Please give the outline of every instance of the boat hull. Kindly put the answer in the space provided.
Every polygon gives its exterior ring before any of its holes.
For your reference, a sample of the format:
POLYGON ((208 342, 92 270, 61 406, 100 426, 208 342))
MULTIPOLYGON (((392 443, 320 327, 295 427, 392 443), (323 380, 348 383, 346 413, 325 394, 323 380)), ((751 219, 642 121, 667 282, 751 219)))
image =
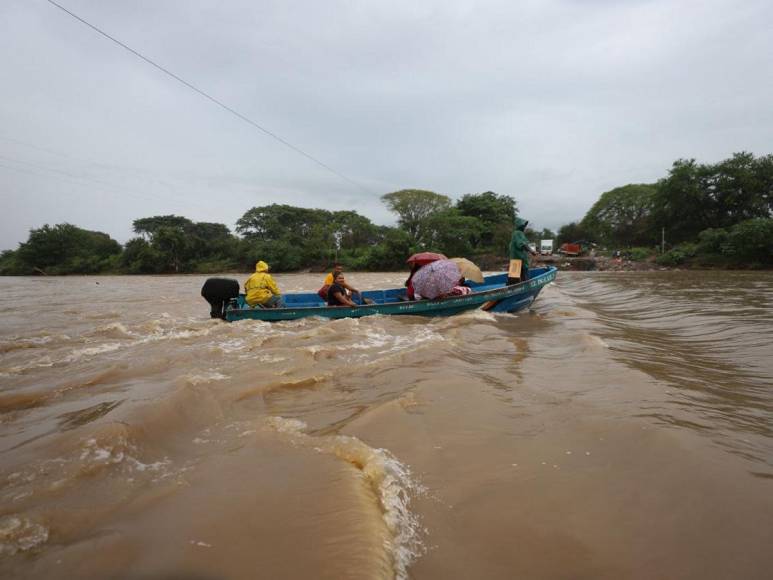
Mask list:
POLYGON ((239 298, 237 305, 225 308, 225 320, 230 321, 249 319, 268 321, 294 320, 314 316, 333 319, 346 318, 356 318, 375 315, 408 315, 433 317, 440 316, 445 317, 480 308, 492 312, 511 313, 528 308, 543 288, 555 279, 557 271, 554 267, 532 269, 530 280, 510 286, 506 285, 507 274, 488 276, 482 284, 469 283, 473 290, 471 294, 433 300, 399 301, 397 295, 404 293, 404 289, 392 289, 384 291, 364 291, 363 296, 375 302, 354 307, 326 307, 315 294, 284 295, 286 306, 282 308, 251 308, 244 303, 243 296, 239 298))

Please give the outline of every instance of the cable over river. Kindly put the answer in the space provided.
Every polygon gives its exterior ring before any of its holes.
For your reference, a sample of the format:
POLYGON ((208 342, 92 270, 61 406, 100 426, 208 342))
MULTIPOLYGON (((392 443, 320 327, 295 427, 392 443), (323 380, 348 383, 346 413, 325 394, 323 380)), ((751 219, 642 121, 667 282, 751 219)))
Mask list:
MULTIPOLYGON (((209 307, 198 294, 205 276, 0 278, 0 575, 4 578, 154 579, 353 578, 591 578, 768 579, 773 562, 773 273, 673 272, 563 274, 541 293, 530 312, 514 316, 474 312, 440 320, 411 317, 225 323, 208 318, 209 307)), ((402 285, 405 274, 351 274, 351 282, 364 289, 402 285)), ((282 291, 314 291, 322 284, 320 275, 276 275, 282 291)))

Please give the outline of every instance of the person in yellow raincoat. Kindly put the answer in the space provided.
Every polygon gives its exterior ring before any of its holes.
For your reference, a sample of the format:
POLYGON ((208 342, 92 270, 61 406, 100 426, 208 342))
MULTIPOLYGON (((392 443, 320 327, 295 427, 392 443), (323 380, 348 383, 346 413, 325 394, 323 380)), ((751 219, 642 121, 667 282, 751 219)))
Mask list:
POLYGON ((256 262, 256 271, 245 283, 246 301, 248 305, 252 307, 259 306, 271 308, 281 307, 281 294, 277 285, 272 276, 268 274, 269 268, 268 264, 263 261, 256 262))

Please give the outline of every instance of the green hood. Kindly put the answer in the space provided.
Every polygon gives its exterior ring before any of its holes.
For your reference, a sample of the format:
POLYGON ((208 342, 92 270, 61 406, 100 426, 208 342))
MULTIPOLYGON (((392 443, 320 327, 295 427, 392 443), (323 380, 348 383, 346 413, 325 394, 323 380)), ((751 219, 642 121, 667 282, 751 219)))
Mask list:
POLYGON ((516 229, 523 231, 524 231, 529 222, 527 221, 529 220, 525 220, 522 218, 516 217, 515 221, 515 225, 516 229))

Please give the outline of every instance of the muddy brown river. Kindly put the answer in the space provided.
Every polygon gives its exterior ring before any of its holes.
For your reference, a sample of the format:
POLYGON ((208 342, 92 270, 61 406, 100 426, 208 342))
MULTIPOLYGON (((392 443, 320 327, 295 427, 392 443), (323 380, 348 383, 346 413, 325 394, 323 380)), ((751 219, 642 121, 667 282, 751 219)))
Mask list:
MULTIPOLYGON (((314 319, 270 324, 250 320, 229 324, 208 318, 209 307, 198 294, 205 276, 0 278, 0 578, 154 579, 359 578, 689 579, 770 578, 773 567, 773 273, 689 272, 608 273, 561 273, 527 312, 515 316, 473 312, 450 318, 378 317, 332 321, 314 319)), ((401 285, 404 274, 350 274, 351 283, 365 289, 401 285)), ((276 275, 282 291, 316 291, 320 275, 276 275)))

